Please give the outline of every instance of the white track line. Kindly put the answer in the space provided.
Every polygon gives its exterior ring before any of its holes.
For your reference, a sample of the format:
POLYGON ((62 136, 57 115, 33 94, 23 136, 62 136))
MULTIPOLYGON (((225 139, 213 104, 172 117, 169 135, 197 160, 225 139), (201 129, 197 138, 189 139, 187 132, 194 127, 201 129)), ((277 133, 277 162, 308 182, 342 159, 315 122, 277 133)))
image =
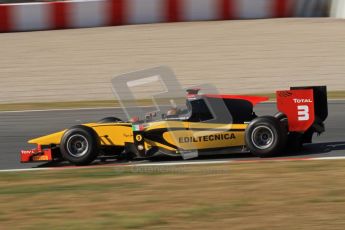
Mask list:
POLYGON ((21 169, 8 169, 0 170, 0 172, 21 172, 25 171, 23 172, 28 171, 38 171, 49 170, 53 168, 23 168, 21 169))
POLYGON ((323 157, 311 158, 311 160, 340 160, 345 159, 345 156, 335 156, 333 157, 323 157))
MULTIPOLYGON (((90 110, 94 110, 113 109, 121 109, 124 107, 116 106, 114 107, 99 107, 73 108, 68 108, 54 109, 50 109, 32 110, 23 110, 5 111, 0 111, 0 115, 2 113, 20 113, 39 112, 44 112, 63 111, 75 111, 90 110)), ((328 102, 337 101, 341 101, 345 102, 345 99, 328 99, 328 102)), ((269 104, 276 103, 276 101, 265 101, 267 102, 262 102, 262 104, 269 104)), ((138 106, 141 108, 145 108, 156 107, 151 105, 149 106, 138 106)))
MULTIPOLYGON (((9 111, 0 111, 0 115, 2 113, 21 113, 38 112, 46 112, 63 111, 74 111, 91 110, 96 110, 113 109, 122 109, 123 107, 116 106, 114 107, 100 107, 82 108, 70 108, 62 109, 64 108, 59 109, 55 109, 35 110, 27 110, 9 111)), ((153 107, 155 106, 138 106, 141 108, 148 108, 153 107)))
POLYGON ((272 162, 278 162, 301 161, 305 161, 328 160, 344 160, 345 156, 335 156, 331 157, 299 158, 275 158, 264 160, 260 160, 254 159, 250 160, 229 160, 197 161, 192 161, 190 162, 186 161, 166 163, 167 162, 157 163, 150 163, 128 164, 117 164, 111 165, 113 164, 105 165, 94 165, 82 167, 66 166, 68 167, 58 167, 36 168, 32 168, 12 169, 8 169, 0 170, 0 172, 17 172, 34 171, 53 170, 76 169, 80 169, 110 167, 132 167, 163 166, 167 166, 190 165, 200 165, 215 164, 238 163, 249 163, 272 162))

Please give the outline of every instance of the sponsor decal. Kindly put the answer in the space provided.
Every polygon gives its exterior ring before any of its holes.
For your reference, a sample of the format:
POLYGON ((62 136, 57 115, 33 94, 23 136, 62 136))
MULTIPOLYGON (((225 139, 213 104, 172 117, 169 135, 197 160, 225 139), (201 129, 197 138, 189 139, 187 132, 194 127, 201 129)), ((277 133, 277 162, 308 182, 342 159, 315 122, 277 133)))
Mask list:
POLYGON ((41 156, 33 156, 32 160, 33 158, 33 161, 48 161, 48 159, 49 161, 48 156, 44 155, 39 155, 41 156))
POLYGON ((193 136, 179 137, 179 143, 192 143, 203 142, 212 141, 227 140, 236 139, 236 137, 234 133, 220 133, 222 134, 217 134, 202 136, 195 137, 193 136))
POLYGON ((136 139, 139 143, 142 139, 142 135, 136 135, 136 139))
POLYGON ((292 93, 288 91, 279 91, 278 94, 280 97, 288 97, 292 96, 292 93))
POLYGON ((37 150, 33 149, 34 150, 21 150, 21 154, 33 154, 37 153, 37 150))
POLYGON ((294 103, 299 103, 297 104, 302 103, 312 103, 312 100, 310 99, 293 99, 294 103))

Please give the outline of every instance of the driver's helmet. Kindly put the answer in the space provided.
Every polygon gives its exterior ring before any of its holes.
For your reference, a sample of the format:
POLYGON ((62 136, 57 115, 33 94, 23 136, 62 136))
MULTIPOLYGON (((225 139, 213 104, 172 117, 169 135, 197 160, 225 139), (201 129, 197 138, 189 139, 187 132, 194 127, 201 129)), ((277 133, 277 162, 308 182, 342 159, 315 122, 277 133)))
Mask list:
POLYGON ((178 114, 178 109, 176 107, 169 109, 167 112, 167 116, 174 116, 178 114))
POLYGON ((139 117, 133 116, 135 117, 131 117, 129 120, 129 122, 134 123, 139 121, 139 117))
POLYGON ((178 109, 176 104, 173 104, 169 110, 167 112, 167 116, 177 116, 179 113, 179 107, 178 109))

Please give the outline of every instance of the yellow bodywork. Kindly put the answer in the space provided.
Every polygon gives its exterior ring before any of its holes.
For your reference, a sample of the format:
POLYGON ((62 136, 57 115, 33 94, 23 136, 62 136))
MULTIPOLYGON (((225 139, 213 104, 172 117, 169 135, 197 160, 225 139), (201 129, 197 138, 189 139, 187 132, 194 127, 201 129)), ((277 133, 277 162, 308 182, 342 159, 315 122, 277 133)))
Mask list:
POLYGON ((55 145, 59 144, 62 137, 62 136, 66 130, 62 130, 64 131, 57 132, 49 135, 44 136, 29 140, 28 143, 33 144, 44 145, 57 144, 55 145))
MULTIPOLYGON (((119 124, 113 123, 89 123, 87 124, 83 124, 84 126, 91 127, 97 134, 99 136, 101 145, 124 146, 126 142, 133 142, 133 133, 131 123, 117 123, 119 124)), ((33 144, 46 145, 50 145, 52 144, 59 145, 62 137, 66 130, 64 130, 59 132, 48 135, 33 139, 27 142, 33 144)))
MULTIPOLYGON (((145 149, 148 149, 153 146, 166 149, 166 150, 175 151, 178 149, 190 150, 195 149, 201 149, 224 148, 228 147, 241 146, 245 145, 244 140, 244 131, 248 124, 218 124, 197 122, 179 121, 157 121, 157 122, 144 123, 145 128, 144 131, 145 149), (156 132, 157 137, 157 130, 161 140, 159 140, 150 137, 151 133, 156 132)), ((125 143, 134 143, 132 125, 131 123, 89 123, 84 125, 92 128, 98 135, 102 146, 125 146, 125 143)), ((62 131, 30 140, 29 143, 44 145, 59 145, 62 137, 66 130, 62 131)))

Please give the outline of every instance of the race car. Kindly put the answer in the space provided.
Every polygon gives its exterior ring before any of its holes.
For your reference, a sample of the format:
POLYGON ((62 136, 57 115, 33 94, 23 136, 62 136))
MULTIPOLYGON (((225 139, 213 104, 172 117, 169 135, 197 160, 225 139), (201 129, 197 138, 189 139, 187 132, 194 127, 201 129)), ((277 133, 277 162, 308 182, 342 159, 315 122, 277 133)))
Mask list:
POLYGON ((276 91, 277 113, 271 116, 257 116, 253 109, 256 104, 268 100, 268 97, 254 96, 207 94, 201 94, 198 89, 187 89, 186 104, 186 109, 173 108, 166 113, 161 114, 161 118, 154 120, 155 115, 151 114, 143 119, 132 119, 126 122, 114 117, 107 117, 98 122, 74 126, 56 133, 33 139, 27 142, 39 146, 33 150, 21 150, 21 162, 67 161, 76 165, 88 165, 96 159, 106 156, 136 158, 149 158, 158 154, 163 154, 173 156, 197 156, 205 154, 216 154, 222 151, 227 153, 250 152, 255 156, 264 157, 270 157, 280 153, 289 147, 299 148, 305 143, 311 143, 313 134, 325 132, 324 122, 328 115, 326 86, 310 86, 306 87, 293 87, 288 90, 276 91))

